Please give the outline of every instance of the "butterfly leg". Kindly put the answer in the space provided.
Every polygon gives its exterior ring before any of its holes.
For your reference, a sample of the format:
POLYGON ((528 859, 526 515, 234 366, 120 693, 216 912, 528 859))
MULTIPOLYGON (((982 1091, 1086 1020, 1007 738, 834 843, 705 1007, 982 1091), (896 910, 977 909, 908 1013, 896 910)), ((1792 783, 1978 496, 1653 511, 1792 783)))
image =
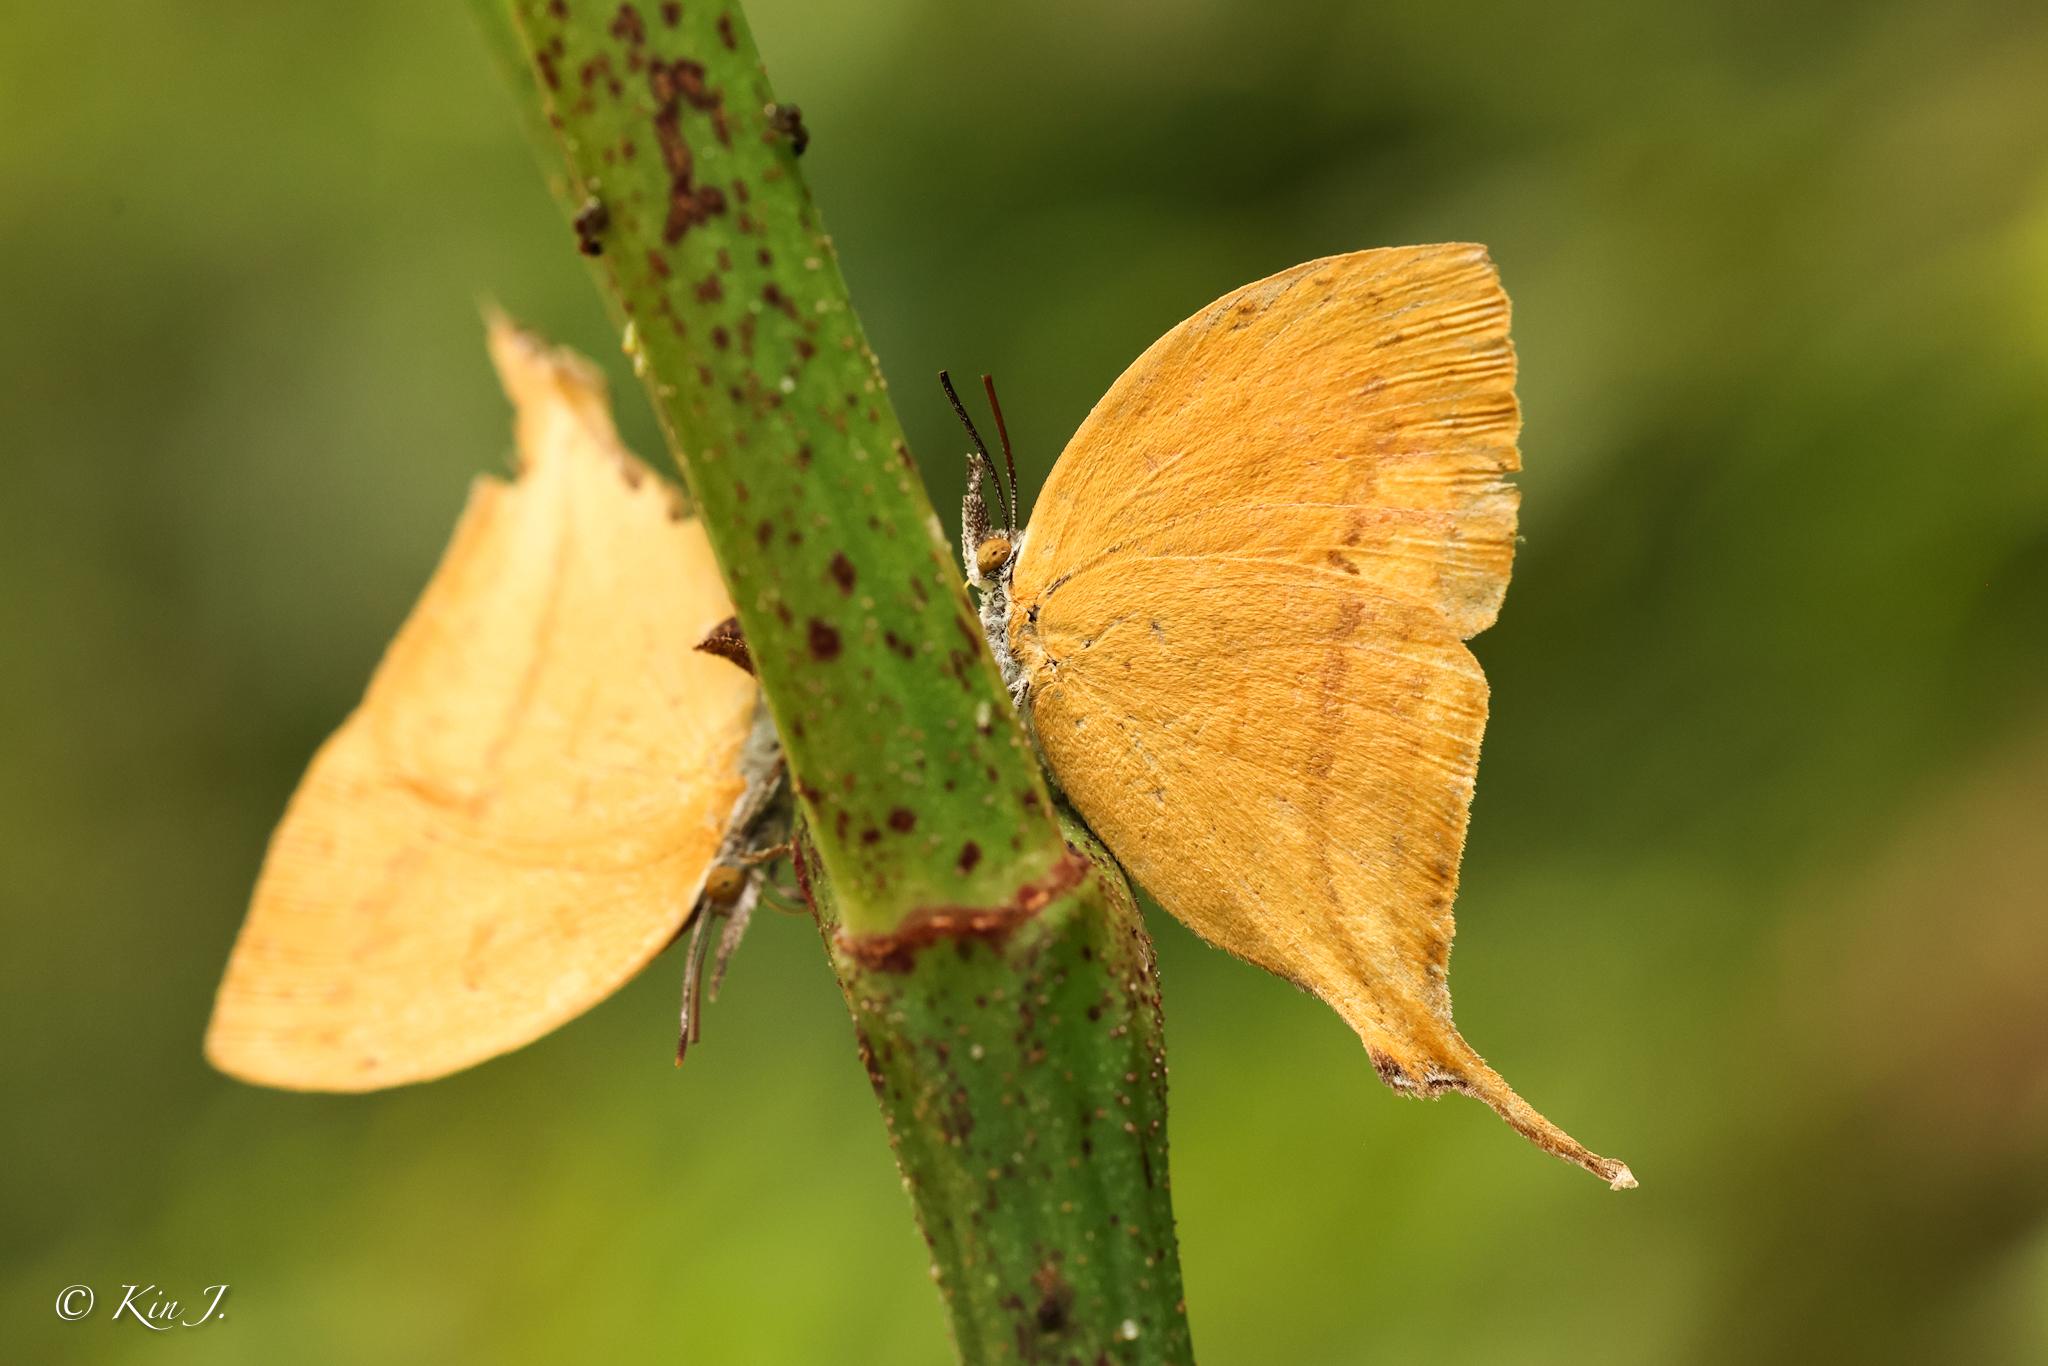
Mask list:
POLYGON ((790 806, 784 759, 764 706, 740 760, 747 782, 729 817, 725 835, 694 909, 685 957, 676 1063, 681 1063, 690 1045, 700 1037, 704 1007, 716 998, 730 960, 738 948, 768 880, 769 865, 789 853, 790 806), (721 925, 714 954, 712 947, 713 931, 721 925), (707 991, 705 976, 707 960, 712 967, 707 991))

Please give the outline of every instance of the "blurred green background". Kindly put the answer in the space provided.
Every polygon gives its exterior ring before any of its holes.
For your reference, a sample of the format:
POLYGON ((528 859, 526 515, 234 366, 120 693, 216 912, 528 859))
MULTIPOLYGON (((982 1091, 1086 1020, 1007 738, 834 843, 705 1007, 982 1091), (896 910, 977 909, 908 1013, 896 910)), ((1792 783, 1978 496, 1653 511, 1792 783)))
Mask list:
MULTIPOLYGON (((958 439, 931 372, 994 370, 1033 486, 1090 403, 1146 342, 1216 293, 1309 257, 1376 244, 1469 238, 1490 244, 1515 300, 1526 412, 1525 543, 1502 622, 1477 643, 1496 695, 1462 896, 1455 984, 1465 1033, 1549 1114, 1644 1179, 1625 1197, 1526 1147, 1477 1104, 1396 1101, 1333 1014, 1158 919, 1172 1044, 1174 1176, 1194 1337, 1208 1362, 2048 1362, 2048 94, 2048 14, 2035 4, 1555 4, 1489 13, 1318 0, 1044 5, 1009 14, 916 0, 760 0, 750 8, 782 94, 803 103, 815 140, 806 163, 941 507, 956 506, 958 439)), ((7 974, 0 1166, 0 1357, 19 1362, 944 1362, 944 1323, 814 931, 772 916, 756 930, 686 1070, 670 1070, 677 960, 538 1046, 442 1083, 360 1099, 267 1094, 209 1073, 198 1039, 268 831, 311 748, 342 717, 435 559, 473 472, 503 465, 509 426, 479 343, 482 295, 606 359, 642 450, 654 430, 463 5, 111 4, 12 7, 0 59, 0 862, 7 974), (226 1323, 154 1336, 107 1318, 122 1281, 233 1285, 226 1323), (82 1281, 102 1292, 92 1320, 58 1323, 56 1291, 82 1281)))

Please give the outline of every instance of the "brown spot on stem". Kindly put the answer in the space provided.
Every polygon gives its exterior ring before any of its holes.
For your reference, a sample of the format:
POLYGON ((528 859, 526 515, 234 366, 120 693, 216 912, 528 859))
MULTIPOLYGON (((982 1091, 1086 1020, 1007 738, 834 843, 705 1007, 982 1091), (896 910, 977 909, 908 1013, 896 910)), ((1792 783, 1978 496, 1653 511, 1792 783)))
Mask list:
POLYGON ((887 819, 891 829, 899 833, 908 833, 916 827, 916 815, 906 808, 897 807, 891 810, 887 819))
POLYGON ((686 58, 677 58, 670 69, 677 92, 694 108, 700 111, 709 111, 721 105, 722 96, 705 84, 706 69, 702 63, 686 58))
POLYGON ((1056 1262, 1048 1260, 1038 1268, 1032 1278, 1038 1297, 1034 1315, 1036 1325, 1040 1332, 1049 1334, 1061 1332, 1068 1324, 1075 1293, 1061 1273, 1056 1262))
POLYGON ((835 552, 829 566, 830 576, 843 595, 851 595, 858 576, 853 565, 843 552, 835 552))
MULTIPOLYGON (((600 82, 614 100, 623 94, 623 84, 614 72, 610 54, 601 52, 584 62, 579 69, 579 81, 587 97, 600 82)), ((591 102, 587 99, 579 103, 579 110, 591 102)))
POLYGON ((636 8, 631 3, 621 3, 609 27, 612 37, 632 47, 637 47, 644 42, 646 35, 645 25, 636 8))
POLYGON ((811 618, 808 628, 808 643, 811 657, 822 662, 828 662, 837 658, 841 652, 841 637, 837 629, 822 620, 811 618))
POLYGON ((964 875, 972 872, 981 860, 983 852, 975 841, 970 840, 963 843, 957 862, 958 871, 964 875))
POLYGON ((726 211, 724 192, 714 186, 696 186, 694 179, 694 155, 681 130, 681 107, 684 102, 699 110, 718 108, 722 97, 706 88, 702 64, 680 58, 671 64, 654 61, 648 66, 650 92, 656 104, 654 125, 670 177, 668 212, 663 233, 664 241, 672 247, 694 226, 726 211))

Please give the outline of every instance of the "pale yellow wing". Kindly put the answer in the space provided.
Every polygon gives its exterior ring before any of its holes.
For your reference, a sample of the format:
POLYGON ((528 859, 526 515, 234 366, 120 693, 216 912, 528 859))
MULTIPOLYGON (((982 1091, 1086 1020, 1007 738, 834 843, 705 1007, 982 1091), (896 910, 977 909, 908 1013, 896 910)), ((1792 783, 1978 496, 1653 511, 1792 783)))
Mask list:
POLYGON ((1453 933, 1452 907, 1487 705, 1487 686, 1476 662, 1437 610, 1335 569, 1282 562, 1205 557, 1107 560, 1068 577, 1013 634, 1031 682, 1031 709, 1041 747, 1074 806, 1160 904, 1210 942, 1292 980, 1327 1001, 1358 1033, 1387 1083, 1421 1095, 1455 1088, 1483 1099, 1533 1142, 1620 1185, 1634 1183, 1624 1164, 1592 1154, 1530 1107, 1464 1042, 1453 1024, 1446 974, 1453 933))
POLYGON ((671 940, 688 916, 742 784, 736 761, 754 710, 755 685, 741 670, 692 649, 731 610, 702 530, 619 444, 596 372, 502 323, 491 329, 492 354, 516 408, 521 469, 514 484, 480 479, 440 567, 374 675, 363 703, 317 754, 276 831, 216 1003, 206 1047, 215 1066, 247 1080, 300 1089, 360 1090, 428 1079, 530 1042, 610 994, 671 940))
POLYGON ((1124 372, 1080 427, 1045 485, 1018 555, 1012 592, 1029 600, 1064 575, 1109 557, 1222 553, 1329 565, 1435 607, 1462 637, 1481 631, 1496 617, 1511 569, 1518 495, 1505 476, 1520 467, 1508 301, 1483 247, 1455 244, 1373 250, 1313 261, 1234 291, 1172 329, 1124 372))

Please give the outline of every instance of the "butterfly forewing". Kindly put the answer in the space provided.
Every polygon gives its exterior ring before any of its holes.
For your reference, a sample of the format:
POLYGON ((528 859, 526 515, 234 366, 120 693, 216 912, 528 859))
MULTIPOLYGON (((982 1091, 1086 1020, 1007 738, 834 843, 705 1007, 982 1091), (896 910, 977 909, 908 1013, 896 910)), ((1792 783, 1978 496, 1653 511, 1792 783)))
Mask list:
POLYGON ((1484 629, 1496 616, 1511 570, 1518 499, 1506 476, 1518 468, 1514 354, 1508 339, 1509 304, 1484 249, 1471 244, 1373 250, 1308 263, 1230 293, 1168 332, 1122 375, 1086 419, 1044 486, 1014 577, 1014 595, 1028 597, 1098 559, 1149 554, 1252 554, 1348 570, 1437 608, 1463 637, 1484 629))

